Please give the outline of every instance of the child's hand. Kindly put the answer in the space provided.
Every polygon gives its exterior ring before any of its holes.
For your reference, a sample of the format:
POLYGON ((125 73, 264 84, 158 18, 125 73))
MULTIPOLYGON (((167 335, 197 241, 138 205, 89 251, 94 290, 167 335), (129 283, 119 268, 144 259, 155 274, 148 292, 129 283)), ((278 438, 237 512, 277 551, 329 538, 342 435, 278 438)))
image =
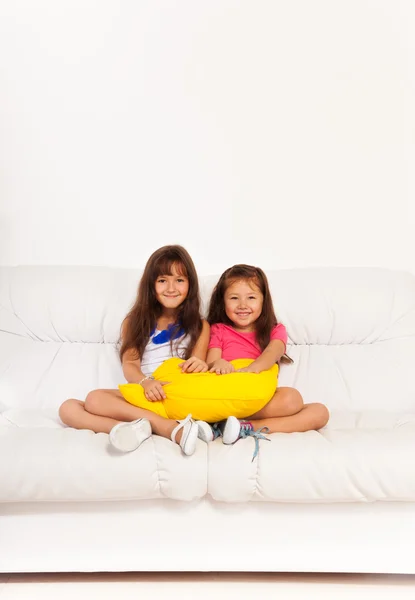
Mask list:
POLYGON ((194 356, 184 362, 179 364, 179 366, 184 374, 185 372, 189 373, 203 373, 208 371, 208 366, 206 362, 194 356))
POLYGON ((144 390, 144 394, 147 400, 152 402, 165 400, 166 396, 163 388, 163 386, 171 382, 161 381, 148 379, 141 384, 144 390))
POLYGON ((218 375, 231 373, 235 371, 234 366, 229 362, 223 359, 219 359, 215 361, 214 362, 208 372, 215 373, 218 375))
POLYGON ((242 368, 237 370, 236 372, 243 373, 252 373, 259 374, 260 372, 261 371, 251 365, 247 366, 249 367, 242 368))

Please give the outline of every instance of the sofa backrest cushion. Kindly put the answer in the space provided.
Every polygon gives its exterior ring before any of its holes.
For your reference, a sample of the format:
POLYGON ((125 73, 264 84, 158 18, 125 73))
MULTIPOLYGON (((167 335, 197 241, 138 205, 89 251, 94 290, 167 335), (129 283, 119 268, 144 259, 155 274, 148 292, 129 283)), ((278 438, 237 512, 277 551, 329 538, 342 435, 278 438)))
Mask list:
MULTIPOLYGON (((415 383, 412 366, 415 355, 415 277, 407 273, 382 269, 354 268, 317 268, 267 271, 278 320, 286 325, 289 336, 288 352, 295 364, 281 367, 280 385, 292 385, 299 389, 307 402, 324 402, 332 409, 359 411, 368 410, 415 411, 415 383)), ((124 381, 117 350, 121 322, 134 301, 141 272, 136 270, 98 267, 21 266, 17 267, 0 267, 0 404, 6 407, 57 408, 64 399, 71 397, 83 399, 89 390, 97 388, 114 388, 124 381)), ((205 310, 217 276, 200 276, 202 297, 205 310)))

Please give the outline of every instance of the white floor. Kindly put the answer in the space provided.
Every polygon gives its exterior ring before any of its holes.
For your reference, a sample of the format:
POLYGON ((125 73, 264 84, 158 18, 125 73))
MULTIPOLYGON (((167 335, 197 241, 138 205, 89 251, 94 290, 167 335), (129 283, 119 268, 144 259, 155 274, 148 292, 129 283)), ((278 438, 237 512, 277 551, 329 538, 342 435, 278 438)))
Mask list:
POLYGON ((335 575, 313 574, 234 574, 212 573, 205 574, 183 573, 139 573, 107 574, 27 574, 0 575, 0 600, 80 600, 84 598, 104 600, 111 600, 163 598, 186 600, 222 599, 231 600, 258 599, 260 595, 267 594, 269 598, 317 600, 341 600, 346 599, 361 600, 398 600, 415 598, 415 576, 379 575, 335 575))

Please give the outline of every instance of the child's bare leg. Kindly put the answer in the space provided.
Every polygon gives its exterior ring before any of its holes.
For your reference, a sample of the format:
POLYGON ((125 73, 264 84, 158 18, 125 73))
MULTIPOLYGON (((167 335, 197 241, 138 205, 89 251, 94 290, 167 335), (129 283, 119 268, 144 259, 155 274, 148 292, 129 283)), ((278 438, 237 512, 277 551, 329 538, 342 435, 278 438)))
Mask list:
POLYGON ((248 418, 256 430, 264 427, 268 427, 270 433, 282 432, 284 433, 303 432, 320 429, 326 425, 329 419, 329 410, 322 404, 317 403, 307 404, 296 414, 288 416, 279 417, 257 418, 255 416, 248 418))
MULTIPOLYGON (((173 430, 177 425, 176 420, 166 419, 150 411, 135 406, 125 401, 119 390, 94 390, 88 394, 84 403, 77 400, 68 400, 61 405, 59 413, 61 420, 67 425, 80 429, 90 429, 96 432, 109 433, 113 426, 120 422, 129 422, 143 417, 150 421, 153 433, 169 439, 173 430)), ((175 441, 179 444, 183 430, 178 430, 175 441)))
POLYGON ((297 389, 289 387, 282 387, 277 389, 272 399, 260 410, 249 417, 250 420, 289 416, 299 413, 304 407, 304 402, 301 395, 297 389))
POLYGON ((111 418, 98 415, 92 414, 85 410, 85 403, 75 399, 69 399, 62 404, 59 410, 59 414, 61 421, 70 427, 78 429, 85 429, 93 431, 96 433, 109 433, 113 427, 119 423, 120 421, 111 418))

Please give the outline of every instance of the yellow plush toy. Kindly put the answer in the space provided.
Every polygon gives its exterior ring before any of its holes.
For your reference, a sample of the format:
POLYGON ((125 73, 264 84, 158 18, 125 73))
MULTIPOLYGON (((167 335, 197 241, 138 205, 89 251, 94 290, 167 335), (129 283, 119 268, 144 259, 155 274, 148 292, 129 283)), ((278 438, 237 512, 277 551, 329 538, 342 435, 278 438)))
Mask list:
MULTIPOLYGON (((247 373, 233 373, 219 376, 213 373, 182 373, 178 365, 184 361, 178 358, 171 358, 163 363, 154 373, 155 380, 171 382, 163 387, 167 397, 164 401, 149 402, 145 397, 143 387, 138 384, 125 384, 118 386, 126 401, 141 408, 149 410, 163 417, 173 419, 183 419, 191 412, 193 419, 215 422, 226 418, 232 415, 238 418, 248 417, 263 408, 274 394, 277 386, 278 366, 274 365, 270 370, 264 371, 259 374, 247 373)), ((250 358, 230 361, 236 369, 244 368, 253 362, 250 358)))

